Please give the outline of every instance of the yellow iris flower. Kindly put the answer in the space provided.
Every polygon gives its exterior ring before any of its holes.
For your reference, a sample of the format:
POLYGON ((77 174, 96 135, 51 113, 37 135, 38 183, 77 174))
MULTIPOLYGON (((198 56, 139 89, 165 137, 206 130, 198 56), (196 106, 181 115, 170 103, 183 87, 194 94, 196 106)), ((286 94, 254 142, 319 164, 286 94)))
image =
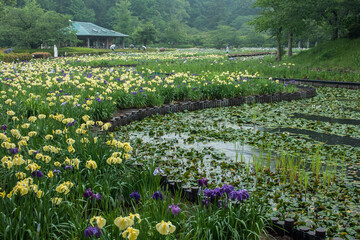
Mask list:
POLYGON ((139 234, 139 230, 135 229, 131 227, 129 227, 122 233, 122 237, 125 238, 127 237, 129 240, 136 240, 139 234))
POLYGON ((168 235, 169 233, 173 233, 176 229, 176 227, 169 221, 170 222, 165 222, 162 220, 160 224, 159 222, 156 226, 157 231, 161 234, 164 235, 168 235))
POLYGON ((94 220, 99 229, 101 229, 105 226, 106 222, 106 219, 100 216, 94 216, 94 217, 90 219, 90 223, 93 227, 94 225, 93 226, 94 222, 93 224, 94 220))

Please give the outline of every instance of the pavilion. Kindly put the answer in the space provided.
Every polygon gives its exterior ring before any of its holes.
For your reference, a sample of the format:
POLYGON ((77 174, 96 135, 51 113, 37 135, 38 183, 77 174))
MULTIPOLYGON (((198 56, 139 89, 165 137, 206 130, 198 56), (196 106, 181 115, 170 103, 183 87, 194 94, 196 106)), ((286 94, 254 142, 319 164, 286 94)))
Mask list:
POLYGON ((121 38, 121 47, 124 48, 124 38, 130 36, 115 31, 104 28, 89 22, 70 21, 70 26, 71 30, 75 30, 78 39, 82 41, 77 45, 90 48, 108 48, 114 43, 117 38, 121 38))

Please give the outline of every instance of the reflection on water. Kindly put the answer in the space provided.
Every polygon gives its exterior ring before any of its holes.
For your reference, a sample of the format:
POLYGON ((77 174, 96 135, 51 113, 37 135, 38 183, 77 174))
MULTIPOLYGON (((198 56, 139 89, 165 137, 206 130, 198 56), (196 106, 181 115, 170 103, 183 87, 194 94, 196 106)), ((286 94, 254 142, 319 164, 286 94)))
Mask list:
MULTIPOLYGON (((220 183, 222 177, 231 177, 234 181, 239 180, 240 175, 231 176, 231 172, 222 170, 222 162, 230 163, 229 162, 235 163, 239 162, 247 164, 248 163, 254 163, 257 159, 262 159, 262 164, 270 166, 270 168, 275 169, 275 160, 276 156, 270 152, 266 153, 252 146, 238 142, 225 142, 221 141, 201 142, 197 142, 189 141, 190 136, 188 134, 178 133, 180 134, 172 133, 159 136, 150 136, 141 132, 133 132, 129 135, 131 140, 141 139, 142 143, 148 143, 158 145, 168 144, 172 146, 167 151, 167 155, 175 154, 179 149, 194 150, 204 153, 203 157, 193 162, 191 157, 180 157, 177 159, 180 163, 180 174, 185 174, 187 167, 195 165, 200 174, 203 174, 214 182, 220 183)), ((161 158, 166 161, 172 161, 165 156, 161 158)))
MULTIPOLYGON (((151 136, 143 132, 130 132, 130 140, 140 139, 144 143, 148 143, 152 145, 168 145, 167 153, 160 157, 165 161, 169 161, 169 156, 175 156, 179 150, 183 150, 201 152, 202 156, 196 159, 187 156, 176 158, 178 164, 172 167, 178 168, 180 174, 184 174, 192 165, 199 173, 216 182, 221 182, 221 177, 230 175, 221 166, 221 162, 235 162, 258 164, 269 167, 272 171, 276 169, 276 160, 279 161, 281 153, 266 152, 253 146, 245 144, 241 142, 226 142, 222 141, 196 142, 192 135, 184 133, 171 133, 160 136, 151 136)), ((285 128, 269 129, 256 126, 234 124, 226 121, 220 121, 216 124, 219 129, 226 128, 234 129, 234 131, 250 130, 257 131, 266 131, 274 133, 279 133, 287 132, 299 135, 307 135, 310 141, 313 140, 323 142, 329 145, 349 145, 355 147, 360 147, 360 139, 353 138, 321 133, 309 130, 290 128, 285 128)), ((309 115, 297 114, 293 117, 299 117, 306 118, 310 120, 327 121, 335 121, 348 124, 358 124, 359 120, 337 119, 309 115)), ((346 169, 347 172, 356 179, 358 179, 360 170, 356 167, 352 169, 346 169)), ((290 159, 296 162, 299 157, 289 156, 284 157, 290 159)), ((238 176, 233 176, 234 180, 237 180, 238 176)), ((321 172, 326 165, 321 166, 321 172)), ((309 165, 305 167, 309 170, 309 165)))
MULTIPOLYGON (((194 142, 188 143, 187 140, 190 136, 187 134, 177 134, 173 133, 162 135, 164 136, 151 137, 142 133, 138 132, 132 132, 129 139, 139 138, 146 143, 152 143, 155 141, 159 144, 166 142, 171 142, 174 147, 180 147, 184 149, 195 149, 199 151, 206 149, 208 149, 216 152, 222 154, 233 161, 239 162, 249 163, 253 161, 254 157, 256 158, 263 157, 265 154, 260 150, 251 145, 243 144, 236 142, 225 142, 221 141, 203 142, 194 142)), ((271 155, 274 157, 276 155, 271 155)))

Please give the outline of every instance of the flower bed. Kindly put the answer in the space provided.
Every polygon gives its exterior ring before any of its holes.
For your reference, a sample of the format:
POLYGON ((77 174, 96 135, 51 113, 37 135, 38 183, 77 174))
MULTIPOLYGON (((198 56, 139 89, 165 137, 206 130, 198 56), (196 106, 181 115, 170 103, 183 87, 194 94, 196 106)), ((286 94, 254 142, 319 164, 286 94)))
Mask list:
MULTIPOLYGON (((156 74, 144 65, 135 70, 126 68, 95 69, 88 66, 72 66, 66 63, 72 59, 45 60, 17 63, 0 63, 0 93, 3 100, 0 111, 1 131, 1 159, 0 180, 1 194, 0 237, 5 239, 16 238, 64 239, 94 237, 114 238, 120 235, 128 238, 155 239, 167 234, 180 238, 203 235, 223 237, 244 236, 251 231, 255 238, 259 237, 264 229, 260 227, 256 232, 245 218, 240 222, 236 219, 238 214, 246 212, 262 226, 261 210, 247 212, 255 208, 257 200, 252 198, 248 203, 244 202, 243 207, 229 205, 228 210, 215 204, 210 211, 204 206, 196 206, 180 201, 180 194, 164 194, 162 201, 156 200, 160 198, 160 180, 145 170, 140 172, 134 165, 131 156, 132 148, 128 142, 116 140, 113 133, 97 135, 90 130, 95 126, 106 132, 112 124, 100 121, 111 117, 117 108, 156 106, 177 101, 192 100, 219 99, 259 94, 272 94, 285 91, 290 93, 296 91, 296 87, 288 86, 266 79, 251 79, 249 73, 237 71, 232 73, 212 71, 194 75, 184 72, 169 74, 156 74), (197 227, 202 219, 214 219, 204 224, 204 229, 214 229, 217 225, 222 232, 201 232, 197 227), (236 232, 227 224, 226 219, 232 219, 235 225, 246 224, 246 228, 239 228, 236 232), (176 213, 176 206, 185 210, 173 218, 173 209, 176 213), (143 198, 136 200, 133 191, 138 191, 143 198)), ((133 55, 135 61, 142 61, 143 56, 133 55)), ((160 57, 175 59, 175 56, 160 55, 160 57)), ((149 55, 150 59, 158 56, 149 55)), ((93 56, 84 59, 95 59, 93 56)), ((78 61, 84 58, 74 58, 78 61)))

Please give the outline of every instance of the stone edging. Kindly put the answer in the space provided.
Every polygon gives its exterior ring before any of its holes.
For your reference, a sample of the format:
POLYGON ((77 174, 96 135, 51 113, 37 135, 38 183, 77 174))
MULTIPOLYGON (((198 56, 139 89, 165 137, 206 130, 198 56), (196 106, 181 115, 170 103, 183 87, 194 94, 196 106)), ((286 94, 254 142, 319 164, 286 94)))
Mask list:
MULTIPOLYGON (((293 93, 279 93, 271 95, 261 95, 242 97, 227 99, 210 100, 196 101, 188 101, 171 104, 164 104, 163 106, 149 107, 137 109, 134 109, 120 116, 114 117, 110 119, 111 127, 108 131, 114 131, 116 127, 126 125, 133 121, 140 120, 153 115, 158 114, 163 115, 169 113, 182 112, 186 110, 189 111, 202 110, 200 109, 223 107, 238 106, 243 104, 264 103, 270 103, 275 102, 297 100, 301 99, 310 98, 316 96, 316 92, 315 88, 298 86, 299 90, 293 93)), ((101 134, 101 130, 99 133, 101 134)))

